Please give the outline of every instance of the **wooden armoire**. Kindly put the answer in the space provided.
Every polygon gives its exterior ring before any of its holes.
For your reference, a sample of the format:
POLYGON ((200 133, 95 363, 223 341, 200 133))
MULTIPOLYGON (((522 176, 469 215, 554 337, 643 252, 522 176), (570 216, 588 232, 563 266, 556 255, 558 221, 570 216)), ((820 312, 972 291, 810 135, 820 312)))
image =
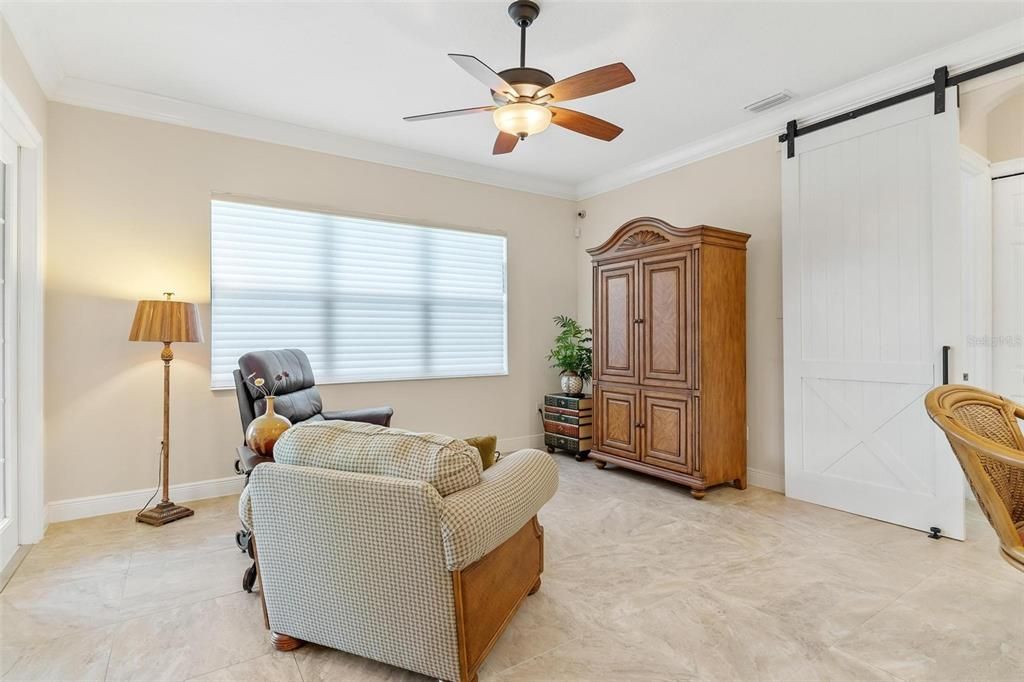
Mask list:
POLYGON ((686 485, 697 500, 703 497, 707 488, 725 482, 743 489, 746 485, 745 270, 747 234, 704 225, 680 229, 656 218, 639 218, 622 225, 604 244, 588 250, 593 260, 594 438, 590 455, 601 469, 611 463, 686 485))

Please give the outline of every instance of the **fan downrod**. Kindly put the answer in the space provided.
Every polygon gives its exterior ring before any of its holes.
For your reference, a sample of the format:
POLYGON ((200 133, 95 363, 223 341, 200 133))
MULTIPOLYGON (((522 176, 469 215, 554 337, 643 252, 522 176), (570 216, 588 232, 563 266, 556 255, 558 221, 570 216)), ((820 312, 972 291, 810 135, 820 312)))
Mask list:
POLYGON ((530 0, 516 0, 508 6, 508 13, 516 25, 521 28, 528 28, 538 16, 540 12, 540 8, 538 4, 530 0))

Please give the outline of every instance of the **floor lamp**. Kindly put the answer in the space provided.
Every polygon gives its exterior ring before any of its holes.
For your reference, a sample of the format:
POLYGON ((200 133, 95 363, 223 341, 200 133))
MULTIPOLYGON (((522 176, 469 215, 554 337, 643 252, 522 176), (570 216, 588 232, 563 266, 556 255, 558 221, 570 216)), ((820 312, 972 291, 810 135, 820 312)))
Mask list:
POLYGON ((169 498, 169 425, 170 363, 174 356, 171 347, 171 342, 203 342, 203 337, 197 304, 171 300, 173 292, 164 292, 165 300, 139 300, 129 336, 130 341, 163 342, 161 357, 164 363, 163 378, 163 430, 161 462, 162 500, 156 507, 142 511, 136 517, 137 521, 156 526, 160 526, 194 514, 194 510, 172 503, 169 498))

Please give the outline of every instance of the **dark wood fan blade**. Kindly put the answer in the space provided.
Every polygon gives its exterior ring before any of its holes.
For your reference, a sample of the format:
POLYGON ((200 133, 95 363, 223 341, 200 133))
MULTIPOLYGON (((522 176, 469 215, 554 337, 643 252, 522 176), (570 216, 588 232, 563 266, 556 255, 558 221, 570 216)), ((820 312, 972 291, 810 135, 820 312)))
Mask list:
POLYGON ((454 54, 447 55, 468 73, 493 91, 504 94, 513 101, 519 97, 517 91, 489 67, 477 58, 471 55, 454 54))
POLYGON ((477 107, 453 110, 404 117, 403 120, 408 121, 413 121, 428 120, 440 118, 464 115, 474 113, 492 111, 496 109, 496 106, 485 106, 481 107, 477 107))
POLYGON ((615 63, 580 73, 557 82, 537 92, 534 99, 550 95, 552 101, 564 101, 593 95, 623 86, 635 81, 634 74, 622 63, 615 63))
POLYGON ((499 131, 492 152, 493 155, 505 154, 513 151, 519 140, 518 136, 499 131))
POLYGON ((578 111, 551 106, 547 107, 552 113, 552 123, 575 132, 606 141, 613 140, 624 130, 618 126, 604 120, 578 111))

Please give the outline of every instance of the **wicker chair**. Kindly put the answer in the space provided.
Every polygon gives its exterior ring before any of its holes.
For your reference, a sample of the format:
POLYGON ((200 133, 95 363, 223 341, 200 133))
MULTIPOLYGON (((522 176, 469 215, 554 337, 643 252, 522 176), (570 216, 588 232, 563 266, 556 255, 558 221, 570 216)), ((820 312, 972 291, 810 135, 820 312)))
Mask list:
POLYGON ((1024 571, 1024 438, 1017 420, 1024 417, 1024 408, 997 395, 965 385, 944 385, 931 390, 925 398, 926 409, 933 421, 944 431, 980 505, 999 538, 1003 557, 1017 569, 1024 571))

